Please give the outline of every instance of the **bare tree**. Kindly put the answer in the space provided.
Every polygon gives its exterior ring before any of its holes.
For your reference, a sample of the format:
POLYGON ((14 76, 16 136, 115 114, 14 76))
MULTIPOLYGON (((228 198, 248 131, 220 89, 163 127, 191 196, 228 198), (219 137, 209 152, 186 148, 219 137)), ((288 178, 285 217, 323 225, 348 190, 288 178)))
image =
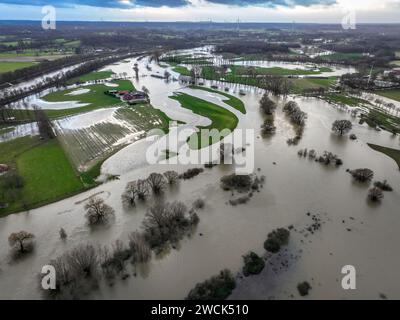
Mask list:
POLYGON ((134 262, 143 263, 148 262, 151 258, 151 249, 143 234, 142 234, 138 232, 134 232, 129 235, 129 247, 131 251, 133 260, 134 262))
POLYGON ((154 194, 159 194, 164 190, 166 183, 165 179, 163 175, 158 173, 151 173, 147 179, 147 181, 154 194))
POLYGON ((164 174, 164 175, 166 179, 168 184, 172 185, 177 183, 179 180, 179 174, 175 171, 166 171, 164 174))
POLYGON ((337 120, 333 122, 332 126, 332 130, 340 135, 343 135, 347 133, 352 129, 352 125, 351 121, 347 120, 337 120))
POLYGON ((34 247, 34 243, 33 242, 34 236, 33 234, 26 231, 19 231, 21 232, 11 233, 8 239, 9 244, 16 255, 28 253, 32 251, 34 247))
POLYGON ((260 107, 266 114, 271 115, 274 113, 277 107, 275 102, 270 99, 267 92, 266 91, 260 101, 260 107))
POLYGON ((102 224, 107 223, 110 219, 110 218, 114 216, 114 209, 113 209, 105 203, 103 199, 95 197, 91 197, 89 201, 85 206, 86 213, 86 217, 90 225, 102 224))
POLYGON ((364 169, 357 169, 349 171, 350 173, 356 181, 361 182, 368 182, 372 180, 373 179, 374 173, 373 171, 367 168, 362 168, 364 169))

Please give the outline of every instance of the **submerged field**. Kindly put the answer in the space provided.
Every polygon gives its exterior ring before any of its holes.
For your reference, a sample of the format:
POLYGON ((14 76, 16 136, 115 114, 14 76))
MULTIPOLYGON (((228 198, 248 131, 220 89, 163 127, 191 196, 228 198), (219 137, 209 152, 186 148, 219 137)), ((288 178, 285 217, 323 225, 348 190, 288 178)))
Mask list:
MULTIPOLYGON (((219 134, 225 129, 232 131, 236 128, 239 119, 231 112, 215 104, 189 95, 184 93, 177 93, 170 98, 178 101, 182 107, 191 110, 195 113, 208 118, 212 121, 211 125, 205 127, 201 127, 201 129, 217 129, 219 134)), ((189 140, 189 144, 191 148, 196 149, 202 148, 208 146, 213 142, 217 142, 228 134, 226 134, 218 137, 204 133, 200 134, 198 133, 189 140)))

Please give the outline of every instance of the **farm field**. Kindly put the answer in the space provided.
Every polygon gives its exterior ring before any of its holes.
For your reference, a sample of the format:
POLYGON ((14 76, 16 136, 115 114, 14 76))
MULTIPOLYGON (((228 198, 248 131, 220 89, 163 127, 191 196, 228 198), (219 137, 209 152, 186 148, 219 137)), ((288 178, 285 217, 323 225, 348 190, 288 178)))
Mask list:
POLYGON ((398 101, 400 101, 400 89, 396 89, 394 90, 381 90, 373 92, 375 93, 382 96, 398 101))
POLYGON ((7 151, 5 156, 0 156, 0 161, 7 163, 14 167, 19 176, 22 178, 23 186, 19 191, 5 190, 6 186, 1 186, 5 199, 12 197, 17 197, 8 208, 0 210, 0 215, 35 207, 41 205, 54 201, 83 190, 83 185, 79 177, 76 173, 60 145, 56 139, 45 142, 41 142, 38 137, 24 137, 8 142, 0 143, 2 149, 7 151))
POLYGON ((30 67, 37 64, 36 62, 12 62, 0 61, 0 73, 3 73, 25 68, 30 67))
POLYGON ((69 81, 70 83, 79 82, 85 82, 99 80, 110 78, 114 73, 111 71, 98 71, 96 72, 92 72, 90 73, 77 78, 72 79, 69 81))
MULTIPOLYGON (((232 131, 236 128, 238 122, 238 118, 234 114, 227 110, 217 105, 201 99, 182 93, 176 93, 176 95, 169 97, 179 102, 183 108, 191 110, 195 113, 208 118, 212 121, 212 124, 206 127, 201 127, 204 129, 216 129, 220 132, 225 129, 232 131)), ((194 133, 197 135, 197 140, 193 141, 189 140, 189 145, 192 149, 196 149, 208 146, 213 141, 211 135, 202 135, 198 133, 194 133)), ((221 138, 216 141, 218 141, 223 137, 219 137, 221 138)))
POLYGON ((244 104, 240 99, 236 97, 221 91, 216 90, 204 87, 198 86, 192 86, 191 88, 219 94, 224 96, 228 99, 224 100, 223 101, 229 105, 236 109, 244 114, 246 114, 246 109, 244 104))

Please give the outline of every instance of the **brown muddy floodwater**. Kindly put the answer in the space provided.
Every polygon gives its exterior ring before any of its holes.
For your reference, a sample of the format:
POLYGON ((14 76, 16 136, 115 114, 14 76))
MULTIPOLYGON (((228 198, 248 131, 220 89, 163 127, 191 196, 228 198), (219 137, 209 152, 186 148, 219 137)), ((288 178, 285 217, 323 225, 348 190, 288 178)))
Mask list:
MULTIPOLYGON (((249 92, 242 98, 246 105, 247 114, 240 117, 239 127, 256 129, 255 166, 257 174, 266 176, 264 187, 245 205, 232 206, 227 204, 232 195, 219 187, 220 177, 235 172, 232 165, 216 166, 191 180, 183 181, 177 189, 168 190, 164 197, 169 201, 180 200, 190 206, 195 199, 202 198, 207 202, 205 208, 198 211, 200 222, 194 235, 181 241, 180 246, 162 257, 154 258, 148 265, 135 269, 128 265, 131 276, 128 280, 118 280, 113 287, 103 286, 86 298, 109 299, 183 299, 195 284, 227 268, 236 273, 242 268, 242 256, 250 250, 264 255, 263 243, 268 233, 278 227, 294 226, 287 251, 282 258, 275 257, 275 266, 268 265, 261 275, 238 281, 238 285, 231 298, 238 299, 299 298, 296 287, 299 282, 308 281, 312 287, 309 298, 320 299, 353 299, 358 298, 377 299, 382 292, 389 298, 400 298, 400 259, 398 251, 400 218, 400 171, 393 160, 369 148, 367 142, 399 149, 399 138, 385 132, 379 132, 358 123, 348 112, 337 110, 326 102, 312 98, 295 98, 303 110, 309 114, 303 138, 298 146, 288 146, 286 140, 294 135, 292 127, 280 110, 285 101, 280 99, 275 121, 277 132, 270 138, 261 138, 259 132, 263 119, 258 107, 259 93, 249 92), (386 194, 383 203, 373 206, 366 201, 368 186, 355 185, 346 170, 366 167, 375 171, 375 180, 387 179, 395 191, 386 194), (297 155, 297 151, 303 148, 314 149, 320 154, 326 150, 336 153, 345 163, 341 168, 326 167, 297 155), (331 123, 337 119, 352 119, 358 140, 352 141, 346 137, 337 137, 331 133, 331 123), (341 268, 346 265, 354 265, 357 271, 357 290, 345 291, 341 288, 341 268), (322 221, 321 229, 310 235, 303 231, 312 221, 312 215, 317 215, 322 221), (280 268, 276 266, 283 261, 285 266, 280 268)), ((183 173, 189 166, 149 165, 134 159, 145 151, 140 141, 122 150, 103 164, 103 173, 122 173, 121 179, 106 183, 90 191, 44 207, 0 219, 0 299, 40 299, 37 276, 43 266, 56 257, 79 244, 89 242, 101 245, 110 245, 116 238, 126 242, 129 233, 140 228, 147 208, 142 205, 130 210, 123 208, 121 195, 127 182, 145 177, 152 172, 162 172, 172 169, 183 173), (116 211, 116 221, 108 228, 92 230, 86 225, 82 200, 98 192, 116 211), (7 237, 13 231, 26 230, 36 235, 36 252, 17 263, 9 263, 7 237), (67 242, 60 241, 58 231, 62 227, 69 233, 67 242)), ((138 81, 162 98, 152 98, 153 106, 178 114, 180 108, 165 96, 180 86, 176 83, 166 84, 162 80, 146 77, 138 81)), ((194 122, 205 120, 181 108, 182 116, 194 122)), ((122 64, 114 68, 127 69, 122 64)))

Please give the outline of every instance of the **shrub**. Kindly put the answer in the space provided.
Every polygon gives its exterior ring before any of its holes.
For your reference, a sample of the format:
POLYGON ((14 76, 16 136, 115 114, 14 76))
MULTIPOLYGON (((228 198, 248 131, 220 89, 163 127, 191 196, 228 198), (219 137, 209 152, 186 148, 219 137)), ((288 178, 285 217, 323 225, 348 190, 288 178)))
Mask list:
POLYGON ((174 203, 158 204, 148 209, 143 223, 144 231, 144 236, 151 247, 160 250, 164 247, 169 244, 178 242, 183 237, 186 232, 190 231, 192 227, 198 223, 198 218, 195 212, 192 211, 187 214, 187 207, 181 202, 172 202, 174 203))
POLYGON ((312 288, 310 284, 307 282, 302 282, 297 285, 297 290, 298 288, 299 293, 301 296, 305 296, 309 294, 309 292, 312 288))
POLYGON ((179 176, 177 172, 175 171, 168 171, 164 173, 164 175, 166 179, 168 184, 171 185, 176 184, 178 182, 179 176))
POLYGON ((59 232, 60 238, 60 239, 65 240, 67 238, 67 234, 65 230, 63 229, 65 228, 60 228, 59 232))
POLYGON ((190 291, 186 299, 189 300, 223 300, 227 298, 231 294, 233 290, 236 286, 236 282, 232 274, 229 270, 223 270, 218 274, 205 281, 196 285, 195 288, 190 291))
POLYGON ((268 96, 268 95, 267 91, 262 97, 260 101, 260 107, 265 113, 266 114, 270 115, 274 113, 277 107, 275 102, 271 100, 268 96))
POLYGON ((279 252, 282 246, 287 245, 289 240, 290 232, 290 231, 284 228, 279 228, 269 233, 267 239, 264 243, 264 247, 268 252, 275 253, 279 252))
POLYGON ((253 184, 253 180, 251 175, 244 175, 230 174, 232 175, 225 176, 221 178, 221 185, 222 189, 227 190, 225 191, 232 190, 245 191, 249 191, 251 188, 253 184))
POLYGON ((184 174, 179 175, 179 178, 185 180, 191 179, 196 176, 205 171, 204 170, 203 168, 192 168, 183 173, 184 174))
POLYGON ((364 169, 357 169, 350 171, 350 173, 354 179, 355 180, 359 182, 368 182, 372 180, 374 175, 374 172, 371 170, 367 168, 362 168, 364 169))
POLYGON ((265 265, 265 264, 264 260, 255 253, 254 252, 250 252, 250 253, 244 256, 243 257, 244 261, 243 274, 246 276, 258 274, 264 269, 265 265))
POLYGON ((34 244, 33 240, 35 236, 33 234, 26 231, 18 231, 20 232, 11 233, 9 236, 8 240, 10 247, 11 245, 11 250, 14 257, 17 257, 24 254, 32 252, 34 248, 34 244))
POLYGON ((56 290, 45 290, 44 293, 48 298, 63 299, 76 299, 80 298, 90 290, 97 286, 100 275, 99 267, 101 263, 98 250, 90 244, 81 245, 65 253, 61 256, 49 262, 55 269, 56 275, 56 290))
POLYGON ((129 235, 129 247, 131 251, 132 257, 133 262, 142 263, 148 262, 151 258, 151 249, 143 234, 142 234, 138 232, 134 232, 129 235))
POLYGON ((383 191, 379 188, 375 187, 371 189, 370 189, 368 193, 368 199, 373 202, 377 202, 382 201, 380 200, 384 198, 383 191))
POLYGON ((195 200, 193 204, 193 208, 198 209, 203 209, 205 205, 205 201, 203 199, 199 198, 200 199, 195 200))

